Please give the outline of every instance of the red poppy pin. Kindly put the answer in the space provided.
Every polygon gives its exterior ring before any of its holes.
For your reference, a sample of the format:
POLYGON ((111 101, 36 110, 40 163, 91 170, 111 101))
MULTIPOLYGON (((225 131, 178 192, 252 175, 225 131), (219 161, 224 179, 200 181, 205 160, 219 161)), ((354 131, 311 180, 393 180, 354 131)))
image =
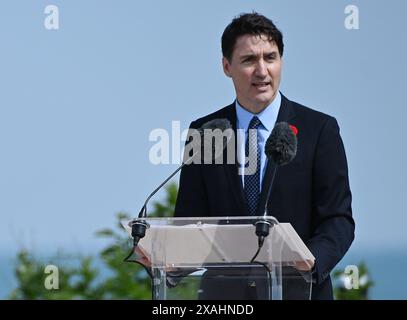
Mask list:
POLYGON ((295 135, 299 134, 298 133, 298 129, 293 125, 289 125, 289 126, 295 135))

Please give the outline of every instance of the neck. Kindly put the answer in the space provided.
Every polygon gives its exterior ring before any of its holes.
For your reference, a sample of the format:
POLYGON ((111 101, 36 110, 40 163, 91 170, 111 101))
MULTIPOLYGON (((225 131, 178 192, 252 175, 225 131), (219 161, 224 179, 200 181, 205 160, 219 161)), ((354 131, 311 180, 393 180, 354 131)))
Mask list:
POLYGON ((267 108, 269 104, 268 104, 264 106, 248 106, 240 102, 239 99, 237 99, 240 106, 247 111, 253 114, 258 114, 262 112, 263 110, 267 108))
POLYGON ((277 92, 276 95, 268 102, 264 104, 259 104, 245 103, 245 102, 240 100, 238 96, 237 99, 237 100, 240 106, 244 109, 253 114, 258 114, 260 113, 273 103, 277 95, 277 92))

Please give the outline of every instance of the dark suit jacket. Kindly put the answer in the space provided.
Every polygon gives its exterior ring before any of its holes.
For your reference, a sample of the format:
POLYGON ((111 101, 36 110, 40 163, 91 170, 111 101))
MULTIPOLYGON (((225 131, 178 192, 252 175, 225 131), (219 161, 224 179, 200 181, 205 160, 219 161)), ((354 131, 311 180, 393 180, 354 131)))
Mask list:
MULTIPOLYGON (((333 299, 330 272, 342 258, 350 246, 354 238, 354 224, 351 207, 351 192, 349 187, 347 161, 337 122, 334 118, 291 101, 282 95, 282 100, 277 122, 284 121, 297 127, 298 148, 296 156, 292 162, 285 166, 278 168, 270 198, 267 205, 269 215, 275 216, 280 222, 290 222, 316 259, 314 278, 315 282, 312 294, 312 299, 333 299)), ((249 216, 237 164, 209 165, 192 164, 184 167, 181 173, 179 191, 175 211, 176 217, 201 216, 249 216)), ((226 118, 230 120, 234 130, 236 130, 236 118, 235 105, 232 104, 218 111, 191 123, 191 128, 198 128, 207 121, 218 118, 226 118)))

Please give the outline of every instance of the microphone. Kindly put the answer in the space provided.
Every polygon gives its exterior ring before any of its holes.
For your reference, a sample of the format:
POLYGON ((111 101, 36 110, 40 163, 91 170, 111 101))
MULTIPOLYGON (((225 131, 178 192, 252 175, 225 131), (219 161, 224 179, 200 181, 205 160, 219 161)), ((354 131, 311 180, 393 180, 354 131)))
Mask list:
MULTIPOLYGON (((263 205, 258 209, 263 211, 263 218, 255 223, 256 229, 256 234, 258 237, 258 242, 259 248, 258 253, 263 244, 265 237, 268 236, 270 227, 275 224, 267 220, 267 203, 270 196, 276 173, 278 167, 288 164, 295 158, 297 150, 297 129, 286 122, 277 122, 275 125, 269 137, 266 142, 265 151, 268 161, 272 161, 274 164, 274 169, 271 177, 271 181, 266 183, 262 193, 266 194, 266 198, 263 205)), ((267 169, 266 177, 269 176, 267 169)), ((257 255, 251 260, 254 261, 254 260, 257 255)), ((271 166, 267 166, 269 169, 271 166)))
POLYGON ((294 127, 289 125, 287 122, 278 122, 273 129, 271 134, 266 142, 265 149, 265 153, 268 159, 272 159, 278 166, 282 166, 288 164, 295 158, 297 150, 297 138, 294 127))
MULTIPOLYGON (((196 131, 192 135, 193 140, 185 147, 191 148, 192 150, 199 149, 186 159, 183 160, 182 164, 149 195, 145 201, 144 204, 139 213, 138 218, 147 218, 147 205, 150 199, 180 170, 186 165, 192 162, 195 157, 201 152, 203 147, 205 151, 205 157, 209 151, 211 156, 217 158, 223 151, 227 145, 222 138, 222 145, 220 145, 219 139, 215 139, 215 144, 212 144, 212 139, 206 139, 207 133, 211 133, 211 137, 213 137, 212 133, 214 132, 215 136, 220 131, 221 133, 226 132, 227 134, 227 141, 229 141, 231 137, 231 130, 227 130, 232 128, 230 121, 227 119, 214 119, 205 123, 196 131), (204 143, 200 143, 202 138, 204 138, 204 143)), ((149 226, 147 222, 144 220, 131 221, 130 225, 132 229, 133 245, 135 249, 140 239, 142 239, 145 235, 146 230, 149 226)))
POLYGON ((217 164, 217 160, 222 154, 223 156, 223 151, 228 144, 234 134, 231 124, 228 119, 214 119, 202 125, 198 130, 198 131, 203 139, 202 148, 203 146, 204 160, 204 164, 211 163, 214 159, 217 164))

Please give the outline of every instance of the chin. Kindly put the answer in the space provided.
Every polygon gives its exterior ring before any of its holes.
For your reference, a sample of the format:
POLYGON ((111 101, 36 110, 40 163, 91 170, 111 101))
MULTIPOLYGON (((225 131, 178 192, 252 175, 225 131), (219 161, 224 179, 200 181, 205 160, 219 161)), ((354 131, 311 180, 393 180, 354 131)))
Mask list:
POLYGON ((264 107, 270 104, 276 95, 267 93, 266 95, 262 95, 257 97, 256 102, 263 107, 264 107))

